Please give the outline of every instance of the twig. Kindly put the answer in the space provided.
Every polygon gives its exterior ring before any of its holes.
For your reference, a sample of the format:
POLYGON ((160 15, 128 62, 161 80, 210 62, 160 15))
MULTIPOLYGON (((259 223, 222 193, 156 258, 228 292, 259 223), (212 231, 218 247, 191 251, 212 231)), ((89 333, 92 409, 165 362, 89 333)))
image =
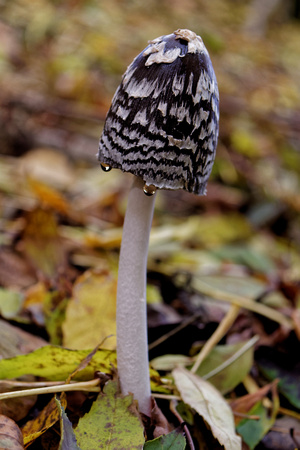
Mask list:
MULTIPOLYGON (((10 380, 0 380, 0 391, 2 387, 3 388, 9 387, 16 388, 37 388, 62 385, 66 382, 64 381, 34 381, 26 382, 28 381, 10 380)), ((75 381, 71 381, 72 384, 76 383, 75 381)))
POLYGON ((220 340, 221 340, 230 328, 236 319, 238 315, 240 310, 240 306, 232 303, 227 313, 215 331, 202 348, 196 359, 196 360, 191 370, 192 373, 196 373, 196 372, 203 361, 220 340))
POLYGON ((300 414, 295 411, 284 408, 280 406, 279 409, 279 413, 285 415, 292 417, 300 421, 300 414))
POLYGON ((36 395, 53 393, 71 391, 81 391, 96 392, 100 392, 100 387, 98 386, 100 381, 99 379, 94 379, 89 381, 70 384, 66 384, 54 386, 50 386, 41 388, 37 388, 10 392, 0 394, 0 401, 7 399, 23 397, 32 395, 36 395))
POLYGON ((176 395, 165 394, 153 393, 152 392, 152 396, 155 398, 157 398, 167 400, 182 400, 180 396, 176 395))
POLYGON ((255 301, 249 298, 222 291, 222 290, 212 287, 204 281, 203 281, 198 278, 194 277, 191 283, 191 287, 198 292, 218 300, 228 302, 237 306, 244 308, 261 315, 293 330, 294 325, 291 319, 286 316, 278 311, 263 304, 255 302, 255 301))
POLYGON ((184 421, 176 409, 176 404, 174 400, 173 399, 170 403, 170 408, 171 412, 175 415, 178 420, 180 424, 184 424, 183 427, 183 428, 185 432, 188 444, 191 450, 195 450, 195 449, 190 432, 187 426, 184 422, 184 421))
POLYGON ((201 315, 200 313, 196 313, 190 317, 185 320, 179 325, 172 330, 162 336, 150 344, 148 346, 148 350, 151 350, 165 341, 195 321, 201 315))
POLYGON ((235 353, 221 364, 206 374, 201 377, 206 380, 213 377, 213 376, 217 374, 223 370, 234 362, 250 349, 250 348, 254 346, 257 341, 259 340, 259 336, 254 336, 247 342, 235 353))
POLYGON ((249 415, 244 413, 233 411, 233 415, 237 417, 244 418, 250 420, 260 420, 261 417, 258 415, 249 415))

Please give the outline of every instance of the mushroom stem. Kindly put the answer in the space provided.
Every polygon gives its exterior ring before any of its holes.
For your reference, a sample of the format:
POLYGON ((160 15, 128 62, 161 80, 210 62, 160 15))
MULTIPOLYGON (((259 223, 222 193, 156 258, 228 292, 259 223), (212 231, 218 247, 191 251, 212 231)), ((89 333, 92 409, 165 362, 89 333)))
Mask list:
POLYGON ((138 402, 140 411, 150 417, 151 408, 151 397, 147 340, 146 279, 149 236, 152 222, 155 199, 156 194, 148 198, 143 191, 143 182, 141 178, 135 178, 129 194, 124 224, 119 263, 117 298, 117 352, 118 370, 122 393, 125 394, 132 393, 138 402))

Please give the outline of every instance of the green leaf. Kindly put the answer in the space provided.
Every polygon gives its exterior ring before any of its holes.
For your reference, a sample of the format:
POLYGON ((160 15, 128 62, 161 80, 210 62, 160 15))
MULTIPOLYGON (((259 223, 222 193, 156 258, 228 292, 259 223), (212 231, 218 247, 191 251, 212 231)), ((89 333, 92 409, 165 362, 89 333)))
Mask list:
MULTIPOLYGON (((26 355, 20 355, 13 358, 0 360, 0 379, 15 378, 29 374, 45 378, 49 380, 65 380, 78 366, 81 362, 90 352, 90 350, 70 350, 50 345, 41 348, 33 352, 26 355)), ((108 373, 111 373, 111 364, 116 366, 116 356, 115 352, 100 349, 96 352, 88 366, 76 374, 73 380, 85 380, 92 379, 96 370, 108 373)))
POLYGON ((206 359, 202 363, 197 371, 197 375, 204 377, 221 392, 225 394, 233 390, 238 384, 242 382, 252 367, 254 351, 253 347, 250 348, 238 358, 234 360, 234 355, 238 353, 246 343, 244 342, 228 345, 219 345, 214 348, 206 359), (208 378, 206 376, 224 363, 233 358, 233 362, 215 375, 208 378))
POLYGON ((208 285, 217 290, 223 291, 232 294, 254 299, 264 293, 266 289, 266 284, 261 281, 251 277, 224 276, 219 276, 209 275, 196 278, 208 285))
MULTIPOLYGON (((253 355, 254 351, 253 346, 247 350, 235 359, 234 360, 235 355, 248 343, 242 342, 237 344, 227 345, 221 345, 217 346, 211 351, 209 355, 202 363, 197 371, 197 375, 209 380, 218 390, 224 394, 229 392, 242 382, 245 377, 249 372, 253 363, 253 355), (215 375, 213 375, 208 377, 206 376, 222 365, 226 366, 215 375), (227 367, 225 362, 232 360, 227 367)), ((166 355, 160 356, 151 360, 151 367, 157 370, 170 371, 179 366, 192 366, 194 359, 184 355, 170 355, 166 355)))
POLYGON ((278 352, 271 352, 266 348, 261 348, 257 356, 257 362, 259 369, 268 380, 272 380, 279 379, 278 388, 279 392, 295 407, 300 409, 300 398, 299 375, 299 364, 294 364, 289 357, 278 352))
POLYGON ((274 264, 271 259, 266 255, 253 249, 250 247, 239 243, 238 245, 233 244, 231 245, 227 245, 212 250, 212 254, 223 260, 229 260, 239 264, 245 265, 257 272, 258 271, 265 273, 267 273, 274 270, 274 264))
POLYGON ((144 446, 144 450, 166 450, 170 449, 179 450, 184 450, 186 447, 186 440, 183 434, 182 428, 178 426, 178 428, 174 430, 166 435, 159 436, 159 437, 151 441, 146 442, 144 446))
POLYGON ((141 422, 131 395, 123 397, 118 392, 117 382, 109 381, 92 406, 90 412, 80 419, 75 432, 78 444, 82 450, 90 450, 93 448, 118 449, 142 449, 144 442, 143 426, 141 422))
POLYGON ((167 354, 155 358, 151 360, 151 367, 156 370, 163 371, 170 371, 174 369, 175 367, 180 366, 187 366, 192 364, 194 360, 190 357, 184 355, 176 354, 167 354))
POLYGON ((236 435, 233 415, 230 407, 222 396, 211 384, 183 368, 176 368, 172 373, 177 387, 184 402, 192 407, 204 420, 210 429, 213 435, 226 450, 241 450, 241 442, 240 437, 236 435))
POLYGON ((78 447, 75 435, 73 429, 72 424, 68 418, 62 405, 60 401, 57 397, 55 397, 55 401, 57 405, 60 415, 60 420, 61 438, 58 450, 82 450, 78 447))
POLYGON ((237 430, 251 450, 255 448, 256 446, 266 434, 270 429, 273 425, 275 421, 275 417, 274 413, 270 418, 266 409, 260 400, 249 412, 248 415, 255 415, 260 417, 260 420, 244 419, 237 425, 237 430))

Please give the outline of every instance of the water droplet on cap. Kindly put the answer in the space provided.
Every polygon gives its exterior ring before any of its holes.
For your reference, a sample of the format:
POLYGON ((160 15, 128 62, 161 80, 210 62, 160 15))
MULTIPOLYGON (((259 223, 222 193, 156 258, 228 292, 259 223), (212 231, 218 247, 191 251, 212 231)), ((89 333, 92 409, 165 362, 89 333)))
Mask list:
POLYGON ((112 168, 111 166, 105 163, 100 163, 100 165, 103 171, 105 172, 109 172, 112 168))
POLYGON ((152 184, 150 185, 145 184, 143 188, 143 190, 145 194, 145 195, 150 196, 154 195, 156 191, 156 187, 153 185, 152 184))

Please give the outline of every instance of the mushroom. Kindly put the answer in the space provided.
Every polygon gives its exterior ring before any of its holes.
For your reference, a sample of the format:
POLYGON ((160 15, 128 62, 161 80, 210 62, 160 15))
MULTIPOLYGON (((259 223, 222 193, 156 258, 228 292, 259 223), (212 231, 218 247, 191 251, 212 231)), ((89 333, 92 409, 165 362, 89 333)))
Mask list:
POLYGON ((125 217, 119 263, 117 298, 117 358, 120 383, 123 394, 132 393, 138 401, 140 411, 149 416, 151 411, 151 398, 147 344, 146 280, 148 245, 156 193, 156 189, 182 189, 200 195, 205 194, 207 181, 213 166, 218 136, 219 110, 219 96, 217 82, 208 52, 200 36, 187 29, 179 29, 173 33, 156 38, 137 56, 127 69, 113 98, 100 140, 98 158, 104 171, 108 171, 112 168, 118 168, 125 172, 131 172, 135 177, 129 196, 125 217))

